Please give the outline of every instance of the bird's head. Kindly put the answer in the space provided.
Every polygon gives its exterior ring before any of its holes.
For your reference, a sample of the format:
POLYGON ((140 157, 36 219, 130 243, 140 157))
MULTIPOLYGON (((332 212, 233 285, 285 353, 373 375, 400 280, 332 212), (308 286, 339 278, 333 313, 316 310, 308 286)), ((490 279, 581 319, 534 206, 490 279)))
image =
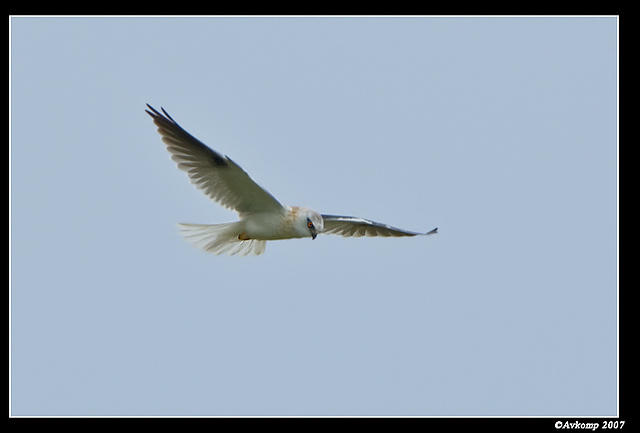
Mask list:
POLYGON ((324 229, 324 224, 322 216, 318 213, 310 209, 304 208, 300 208, 298 215, 297 221, 298 229, 300 232, 305 234, 305 237, 312 237, 312 239, 315 239, 318 233, 322 232, 324 229))

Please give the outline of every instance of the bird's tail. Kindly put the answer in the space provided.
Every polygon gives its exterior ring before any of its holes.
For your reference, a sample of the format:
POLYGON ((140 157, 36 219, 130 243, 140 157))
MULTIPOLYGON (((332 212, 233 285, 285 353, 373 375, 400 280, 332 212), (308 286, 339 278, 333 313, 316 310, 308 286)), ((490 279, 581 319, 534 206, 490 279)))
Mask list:
POLYGON ((240 240, 238 237, 241 231, 237 222, 230 223, 209 225, 203 224, 192 224, 182 223, 178 224, 182 235, 187 240, 197 247, 214 254, 245 255, 253 254, 258 256, 264 252, 266 245, 266 241, 253 239, 247 240, 240 240))

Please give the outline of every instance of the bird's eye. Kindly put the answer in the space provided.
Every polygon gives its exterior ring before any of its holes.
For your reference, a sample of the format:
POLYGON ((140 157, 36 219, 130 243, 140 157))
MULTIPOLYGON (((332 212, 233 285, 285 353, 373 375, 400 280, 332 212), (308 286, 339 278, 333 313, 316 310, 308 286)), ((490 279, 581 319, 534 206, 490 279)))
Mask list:
POLYGON ((312 228, 313 227, 313 223, 310 221, 309 220, 307 224, 308 228, 312 228))

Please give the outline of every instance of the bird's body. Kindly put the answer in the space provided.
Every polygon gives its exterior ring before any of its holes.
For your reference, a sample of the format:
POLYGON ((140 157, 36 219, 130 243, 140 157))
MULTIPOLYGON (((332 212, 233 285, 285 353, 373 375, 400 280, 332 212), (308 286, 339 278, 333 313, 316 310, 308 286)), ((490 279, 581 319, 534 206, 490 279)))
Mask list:
POLYGON ((244 232, 249 239, 268 240, 276 240, 311 237, 313 237, 307 226, 307 219, 316 220, 315 226, 317 231, 322 231, 322 219, 320 215, 309 209, 296 206, 290 207, 288 205, 283 213, 258 213, 247 216, 243 221, 244 225, 244 232))
POLYGON ((318 233, 330 233, 345 236, 409 236, 436 234, 437 228, 427 233, 410 232, 362 218, 321 214, 305 207, 282 205, 270 194, 259 186, 235 162, 211 149, 183 129, 162 109, 163 114, 148 105, 147 112, 153 119, 161 136, 178 167, 187 172, 192 182, 215 201, 238 212, 240 221, 221 224, 179 224, 184 237, 206 251, 218 254, 263 254, 267 241, 310 237, 314 240, 318 233))

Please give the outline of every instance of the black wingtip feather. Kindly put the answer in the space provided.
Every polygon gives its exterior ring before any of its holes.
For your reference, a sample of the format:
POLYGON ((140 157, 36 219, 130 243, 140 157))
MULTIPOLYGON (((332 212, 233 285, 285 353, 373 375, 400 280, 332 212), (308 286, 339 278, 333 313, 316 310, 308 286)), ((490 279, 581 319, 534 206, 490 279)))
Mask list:
POLYGON ((172 117, 167 113, 163 107, 161 107, 161 109, 165 116, 173 122, 176 123, 172 117))
POLYGON ((146 106, 152 111, 146 110, 144 111, 151 116, 151 117, 155 119, 158 118, 162 118, 166 120, 170 120, 172 123, 176 124, 175 120, 165 111, 163 107, 161 107, 161 109, 162 113, 161 113, 149 104, 147 102, 146 106))
POLYGON ((144 110, 151 115, 156 114, 154 115, 159 115, 159 112, 153 107, 149 104, 147 102, 146 106, 153 112, 153 114, 147 110, 144 110))
POLYGON ((149 110, 144 109, 146 113, 155 120, 161 118, 159 119, 164 119, 164 116, 158 112, 155 108, 148 104, 146 104, 149 109, 149 110))
POLYGON ((145 110, 149 115, 155 119, 157 118, 161 118, 171 122, 177 125, 177 122, 168 114, 166 110, 162 107, 161 108, 162 113, 161 113, 149 104, 147 103, 146 105, 152 112, 145 110))

